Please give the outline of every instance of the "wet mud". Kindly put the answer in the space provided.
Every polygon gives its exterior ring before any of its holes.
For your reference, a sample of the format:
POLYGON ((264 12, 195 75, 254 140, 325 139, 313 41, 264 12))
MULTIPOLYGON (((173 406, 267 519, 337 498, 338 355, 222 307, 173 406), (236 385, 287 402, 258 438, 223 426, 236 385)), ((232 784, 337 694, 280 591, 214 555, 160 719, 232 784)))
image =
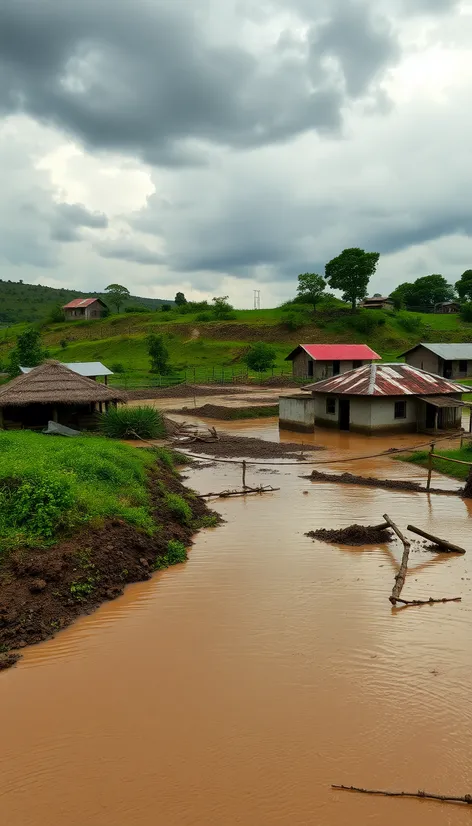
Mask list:
MULTIPOLYGON (((273 442, 253 437, 236 436, 230 433, 218 431, 218 440, 209 442, 194 442, 181 447, 191 453, 203 454, 219 458, 240 458, 269 459, 281 458, 305 461, 310 452, 322 450, 321 446, 310 445, 309 448, 305 445, 303 455, 301 451, 302 445, 294 442, 273 442)), ((174 447, 179 448, 179 444, 174 442, 174 447)))
POLYGON ((206 404, 199 407, 185 407, 178 409, 172 409, 167 412, 184 416, 189 415, 196 416, 202 418, 207 418, 226 421, 242 419, 247 419, 259 417, 268 417, 277 416, 279 407, 278 405, 270 404, 265 404, 257 407, 248 405, 237 407, 229 406, 206 404))
POLYGON ((305 535, 311 538, 326 542, 351 546, 355 546, 384 544, 390 542, 394 539, 392 532, 388 529, 377 526, 362 526, 357 524, 353 524, 345 528, 339 529, 326 529, 324 528, 313 531, 309 531, 305 535))
POLYGON ((340 474, 327 473, 314 469, 310 475, 302 477, 316 481, 326 481, 331 483, 362 486, 402 491, 421 492, 433 494, 450 495, 461 495, 461 491, 455 490, 450 490, 431 487, 428 492, 425 487, 419 483, 407 480, 391 479, 384 479, 368 476, 364 477, 347 472, 340 474))

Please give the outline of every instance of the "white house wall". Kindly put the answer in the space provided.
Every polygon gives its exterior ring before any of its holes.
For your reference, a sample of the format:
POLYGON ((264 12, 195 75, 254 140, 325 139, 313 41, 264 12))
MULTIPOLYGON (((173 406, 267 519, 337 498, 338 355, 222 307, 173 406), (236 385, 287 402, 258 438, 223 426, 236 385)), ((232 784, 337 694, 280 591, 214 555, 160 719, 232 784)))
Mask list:
POLYGON ((315 401, 311 393, 304 396, 284 396, 279 398, 279 428, 284 429, 301 432, 314 432, 315 410, 315 401))

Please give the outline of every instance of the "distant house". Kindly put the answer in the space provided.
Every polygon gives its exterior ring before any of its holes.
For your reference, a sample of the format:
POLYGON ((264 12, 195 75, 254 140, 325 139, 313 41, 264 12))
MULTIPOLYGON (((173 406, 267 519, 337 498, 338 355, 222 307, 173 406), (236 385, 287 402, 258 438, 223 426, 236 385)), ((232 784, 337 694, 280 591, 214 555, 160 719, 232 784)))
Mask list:
POLYGON ((284 359, 292 362, 292 372, 294 377, 305 379, 306 378, 322 379, 348 371, 380 359, 379 355, 366 345, 352 344, 300 344, 284 359))
POLYGON ((407 363, 448 379, 472 377, 472 343, 420 343, 401 354, 407 363))
POLYGON ((456 383, 406 364, 394 363, 372 364, 303 388, 310 391, 314 400, 314 411, 315 425, 370 434, 385 432, 422 431, 430 432, 461 428, 461 409, 467 404, 462 401, 462 395, 468 389, 456 383))
POLYGON ((447 314, 452 313, 456 314, 460 312, 461 306, 459 302, 455 301, 448 301, 444 302, 441 302, 435 305, 434 312, 438 314, 447 314))
MULTIPOLYGON (((108 383, 108 376, 113 375, 113 372, 100 362, 77 362, 73 363, 63 363, 61 364, 79 375, 92 379, 96 381, 99 377, 103 377, 105 385, 108 383)), ((20 367, 21 372, 24 374, 30 373, 34 368, 28 367, 20 367)))
POLYGON ((374 295, 373 297, 364 299, 358 306, 364 309, 394 309, 394 303, 392 299, 388 297, 379 295, 374 295))
POLYGON ((102 409, 126 400, 126 394, 121 391, 107 387, 103 384, 82 376, 56 361, 48 361, 0 387, 0 429, 41 429, 47 426, 50 420, 79 430, 97 427, 97 415, 102 409))
POLYGON ((85 320, 99 319, 103 316, 104 312, 108 309, 105 303, 99 298, 79 298, 74 300, 63 306, 63 308, 66 320, 76 320, 80 319, 85 320))

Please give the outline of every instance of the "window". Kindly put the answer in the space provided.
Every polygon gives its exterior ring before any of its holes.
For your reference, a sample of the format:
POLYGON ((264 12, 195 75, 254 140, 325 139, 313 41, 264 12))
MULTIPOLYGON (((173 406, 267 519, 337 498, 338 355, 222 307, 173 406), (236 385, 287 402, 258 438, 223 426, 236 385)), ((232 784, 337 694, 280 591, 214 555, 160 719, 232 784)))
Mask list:
POLYGON ((468 364, 467 360, 460 360, 459 363, 459 372, 462 374, 466 375, 468 370, 468 364))
POLYGON ((339 360, 335 360, 334 362, 333 360, 332 366, 333 376, 340 374, 340 362, 339 360))
POLYGON ((327 398, 326 401, 326 413, 329 414, 335 414, 336 412, 336 402, 334 398, 327 398))
POLYGON ((308 377, 313 377, 314 375, 314 364, 313 360, 309 359, 308 360, 308 366, 307 364, 308 370, 308 377))
POLYGON ((362 366, 362 360, 354 360, 353 363, 353 369, 354 369, 358 368, 362 366))
POLYGON ((406 418, 406 401, 395 401, 394 416, 395 419, 402 419, 406 418))

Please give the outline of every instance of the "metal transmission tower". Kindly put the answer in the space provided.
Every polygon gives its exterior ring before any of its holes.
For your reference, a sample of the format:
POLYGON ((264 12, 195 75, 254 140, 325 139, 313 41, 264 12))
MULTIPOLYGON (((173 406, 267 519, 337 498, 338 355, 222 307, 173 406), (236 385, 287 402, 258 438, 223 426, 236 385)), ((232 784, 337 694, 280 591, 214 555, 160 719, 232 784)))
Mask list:
POLYGON ((254 289, 254 309, 260 309, 261 306, 260 301, 260 290, 258 290, 254 289))

